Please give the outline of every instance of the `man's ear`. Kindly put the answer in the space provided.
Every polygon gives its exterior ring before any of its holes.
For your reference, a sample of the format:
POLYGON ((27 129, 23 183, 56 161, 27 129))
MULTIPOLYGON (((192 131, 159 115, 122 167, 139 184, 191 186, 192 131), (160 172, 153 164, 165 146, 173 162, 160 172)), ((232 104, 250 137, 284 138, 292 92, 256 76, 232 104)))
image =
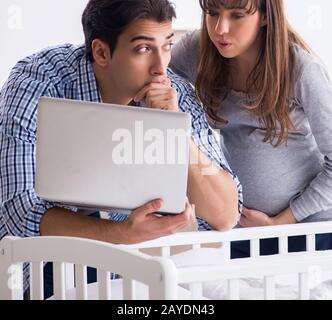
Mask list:
POLYGON ((99 39, 94 39, 91 45, 92 53, 95 63, 102 67, 104 67, 108 65, 111 59, 111 55, 109 46, 103 41, 99 39))

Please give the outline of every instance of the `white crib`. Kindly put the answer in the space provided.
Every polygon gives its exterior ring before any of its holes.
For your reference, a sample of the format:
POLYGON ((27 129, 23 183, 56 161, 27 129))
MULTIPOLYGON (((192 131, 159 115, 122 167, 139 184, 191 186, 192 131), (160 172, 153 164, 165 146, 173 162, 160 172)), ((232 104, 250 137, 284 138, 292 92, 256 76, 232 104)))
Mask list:
POLYGON ((23 299, 23 263, 30 262, 30 300, 43 300, 43 272, 44 262, 53 262, 54 294, 53 299, 62 300, 67 299, 68 291, 73 285, 74 275, 76 282, 75 298, 84 300, 88 299, 87 274, 87 266, 97 268, 98 288, 98 299, 108 299, 112 297, 112 281, 110 281, 110 271, 122 276, 121 285, 123 299, 131 299, 134 295, 134 280, 148 286, 150 299, 169 299, 175 297, 177 288, 175 280, 177 271, 173 263, 169 260, 158 257, 153 257, 124 248, 118 248, 114 245, 98 241, 76 238, 56 237, 17 238, 11 237, 5 237, 0 243, 0 300, 15 299, 19 300, 23 299))
POLYGON ((70 238, 44 238, 18 239, 6 238, 1 241, 0 258, 0 299, 22 299, 22 291, 7 288, 11 278, 7 271, 13 266, 20 267, 22 262, 31 262, 31 299, 42 299, 42 261, 54 261, 55 299, 65 299, 68 292, 75 290, 75 297, 79 299, 88 299, 88 287, 86 283, 86 266, 96 267, 98 271, 98 299, 111 299, 110 286, 113 282, 108 280, 110 270, 123 276, 122 289, 124 293, 121 297, 128 299, 142 299, 137 293, 141 283, 148 285, 150 299, 204 299, 203 284, 209 282, 225 281, 227 285, 227 299, 240 299, 240 279, 251 277, 263 278, 263 299, 276 299, 276 277, 283 275, 297 275, 298 299, 309 299, 312 285, 313 270, 318 271, 322 281, 329 278, 332 273, 332 251, 315 251, 315 234, 332 233, 332 222, 322 222, 272 227, 237 229, 227 232, 186 232, 135 245, 112 245, 90 240, 70 238), (243 259, 230 259, 230 242, 250 239, 251 257, 243 259), (259 256, 260 239, 279 238, 279 254, 271 256, 259 256), (307 248, 306 252, 288 253, 288 237, 305 235, 307 240, 307 248), (212 250, 221 254, 213 261, 206 259, 206 251, 210 254, 212 250), (185 258, 190 255, 194 258, 191 262, 179 264, 179 257, 185 258), (75 270, 76 288, 74 289, 74 279, 72 270, 75 270), (211 245, 216 249, 207 249, 211 245), (70 265, 75 264, 75 269, 70 265))

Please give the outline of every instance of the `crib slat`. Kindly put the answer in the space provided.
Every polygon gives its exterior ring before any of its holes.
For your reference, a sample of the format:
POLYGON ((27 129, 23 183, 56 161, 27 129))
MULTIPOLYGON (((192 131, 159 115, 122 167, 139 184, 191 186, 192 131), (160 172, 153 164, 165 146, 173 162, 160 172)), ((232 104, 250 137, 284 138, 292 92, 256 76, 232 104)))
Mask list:
POLYGON ((74 268, 74 264, 66 263, 65 264, 65 280, 66 290, 72 289, 75 287, 75 283, 74 274, 75 273, 74 268))
POLYGON ((287 254, 288 252, 288 237, 281 237, 278 239, 279 245, 279 254, 287 254))
POLYGON ((223 254, 223 258, 227 261, 228 260, 230 260, 231 256, 231 243, 229 242, 223 242, 221 248, 223 254))
POLYGON ((77 300, 86 300, 88 299, 87 290, 87 270, 86 266, 80 265, 76 265, 75 268, 76 289, 76 296, 77 300))
POLYGON ((134 280, 126 279, 124 277, 123 282, 123 296, 124 300, 135 300, 136 298, 136 285, 134 280))
POLYGON ((164 257, 169 257, 171 255, 170 251, 170 247, 168 246, 166 247, 161 247, 161 256, 164 257))
POLYGON ((300 273, 299 276, 299 299, 302 300, 309 300, 310 296, 309 282, 309 278, 308 273, 300 273))
POLYGON ((275 300, 275 277, 273 276, 265 276, 264 279, 264 300, 275 300))
POLYGON ((189 286, 189 287, 191 294, 193 300, 198 300, 202 299, 203 291, 202 283, 191 283, 189 286))
POLYGON ((43 262, 33 262, 31 263, 30 264, 30 299, 33 300, 43 300, 44 298, 44 294, 43 273, 43 262))
POLYGON ((65 300, 65 263, 61 262, 62 263, 54 262, 53 265, 53 275, 54 281, 53 279, 54 285, 54 296, 55 300, 65 300))
POLYGON ((258 239, 254 239, 250 241, 250 256, 253 257, 259 257, 260 255, 260 240, 258 239))
POLYGON ((236 279, 231 279, 229 280, 228 281, 228 299, 231 300, 238 300, 240 299, 239 294, 239 281, 236 279))
POLYGON ((315 247, 315 235, 310 234, 312 235, 307 235, 306 237, 306 241, 307 251, 310 252, 314 252, 316 250, 315 247))
POLYGON ((110 285, 110 272, 98 269, 97 274, 97 278, 99 290, 99 300, 110 300, 111 296, 110 285))

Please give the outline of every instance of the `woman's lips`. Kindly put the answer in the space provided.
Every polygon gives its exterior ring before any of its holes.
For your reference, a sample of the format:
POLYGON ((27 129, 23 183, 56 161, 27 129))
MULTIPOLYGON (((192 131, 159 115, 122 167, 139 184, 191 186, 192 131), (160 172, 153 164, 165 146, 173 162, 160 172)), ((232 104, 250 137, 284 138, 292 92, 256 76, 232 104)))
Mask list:
POLYGON ((218 44, 221 48, 226 49, 232 46, 232 43, 228 42, 218 42, 218 44))

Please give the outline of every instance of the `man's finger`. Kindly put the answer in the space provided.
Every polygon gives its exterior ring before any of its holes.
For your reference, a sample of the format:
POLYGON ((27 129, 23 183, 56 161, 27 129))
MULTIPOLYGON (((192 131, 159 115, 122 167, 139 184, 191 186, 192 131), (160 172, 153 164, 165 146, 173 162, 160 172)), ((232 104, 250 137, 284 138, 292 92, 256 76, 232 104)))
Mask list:
POLYGON ((151 214, 157 211, 162 207, 163 203, 164 202, 160 199, 156 199, 156 200, 151 201, 140 207, 135 210, 134 210, 133 214, 137 216, 142 215, 146 215, 151 214))
POLYGON ((191 205, 187 202, 186 205, 184 212, 183 212, 180 214, 174 216, 170 216, 166 217, 165 218, 164 222, 167 227, 167 224, 171 232, 172 231, 176 231, 186 226, 190 221, 193 213, 191 205))
POLYGON ((165 84, 159 83, 150 83, 144 87, 138 92, 134 98, 135 103, 136 102, 143 101, 145 98, 148 92, 153 90, 160 89, 164 89, 168 86, 165 86, 165 84))
POLYGON ((147 86, 146 86, 142 88, 136 95, 133 100, 136 102, 139 102, 145 99, 147 92, 151 89, 147 86))

